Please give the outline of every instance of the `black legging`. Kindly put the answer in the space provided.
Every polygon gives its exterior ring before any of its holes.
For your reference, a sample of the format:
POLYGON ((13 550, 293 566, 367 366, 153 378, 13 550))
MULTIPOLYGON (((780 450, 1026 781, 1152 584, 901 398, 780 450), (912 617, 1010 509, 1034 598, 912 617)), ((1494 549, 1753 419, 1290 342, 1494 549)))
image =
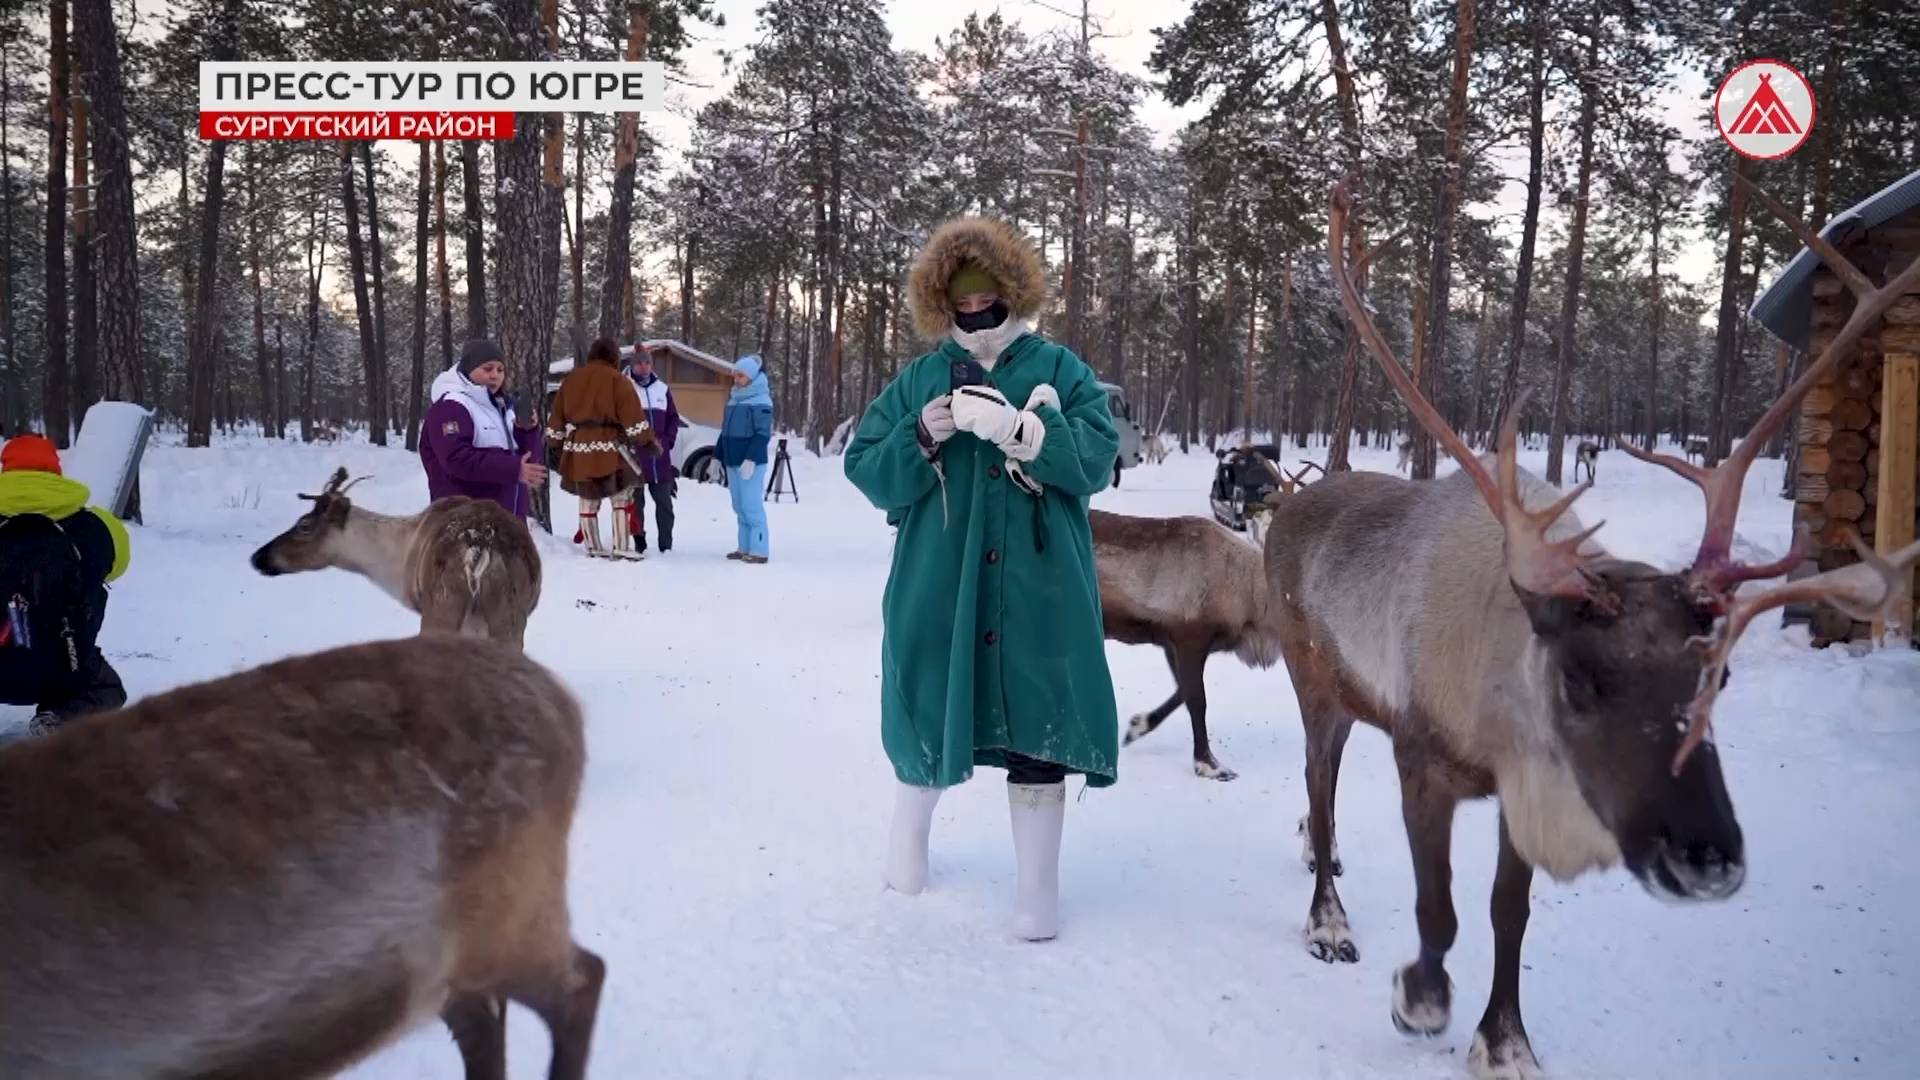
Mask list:
POLYGON ((1024 785, 1046 785, 1064 782, 1067 771, 1066 767, 1056 763, 1044 761, 1014 752, 1008 751, 1006 755, 1006 765, 1009 783, 1024 785))

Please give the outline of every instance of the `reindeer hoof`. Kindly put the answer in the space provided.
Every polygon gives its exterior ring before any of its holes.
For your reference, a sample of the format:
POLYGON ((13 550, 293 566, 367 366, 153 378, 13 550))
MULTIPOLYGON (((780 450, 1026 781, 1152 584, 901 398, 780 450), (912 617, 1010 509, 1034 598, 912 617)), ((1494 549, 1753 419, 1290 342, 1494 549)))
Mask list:
POLYGON ((1326 915, 1319 917, 1315 924, 1309 926, 1306 935, 1308 953, 1323 963, 1357 963, 1360 958, 1344 913, 1338 909, 1326 915))
POLYGON ((1138 739, 1150 733, 1153 729, 1148 714, 1135 714, 1129 719, 1122 745, 1129 745, 1138 739))
POLYGON ((1416 962, 1394 972, 1391 1017, 1397 1030, 1406 1036, 1429 1037, 1439 1035, 1449 1026, 1452 984, 1442 971, 1439 983, 1435 985, 1416 962))
POLYGON ((1525 1036, 1505 1038, 1497 1043, 1490 1043, 1484 1031, 1477 1031, 1471 1047, 1468 1062, 1469 1075, 1476 1080, 1544 1080, 1545 1075, 1525 1036))
POLYGON ((1219 765, 1217 761, 1195 760, 1193 764, 1193 768, 1195 775, 1202 778, 1225 782, 1237 779, 1238 774, 1232 770, 1219 765))

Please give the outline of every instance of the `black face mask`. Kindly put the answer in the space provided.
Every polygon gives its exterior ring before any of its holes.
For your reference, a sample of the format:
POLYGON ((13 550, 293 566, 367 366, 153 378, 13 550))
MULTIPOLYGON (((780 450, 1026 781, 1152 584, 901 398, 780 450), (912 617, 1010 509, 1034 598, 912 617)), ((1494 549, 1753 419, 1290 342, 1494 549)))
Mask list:
POLYGON ((1009 314, 1009 310, 1004 300, 996 300, 990 307, 984 310, 970 313, 956 312, 954 320, 957 327, 963 331, 973 333, 999 326, 1005 321, 1009 314))

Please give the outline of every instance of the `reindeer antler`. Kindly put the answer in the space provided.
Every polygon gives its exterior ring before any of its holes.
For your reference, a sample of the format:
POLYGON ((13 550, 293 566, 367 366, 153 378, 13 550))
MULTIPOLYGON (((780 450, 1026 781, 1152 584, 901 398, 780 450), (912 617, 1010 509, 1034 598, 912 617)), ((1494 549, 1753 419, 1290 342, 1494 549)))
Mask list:
POLYGON ((1761 567, 1746 566, 1731 559, 1731 545, 1746 472, 1765 445, 1813 386, 1829 376, 1865 331, 1903 294, 1920 290, 1920 259, 1882 287, 1873 287, 1871 280, 1834 247, 1777 200, 1746 177, 1736 174, 1734 181, 1749 191, 1816 253, 1857 298, 1854 309, 1839 332, 1810 366, 1768 409, 1722 463, 1708 469, 1665 455, 1640 450, 1625 442, 1622 448, 1638 459, 1663 466, 1700 486, 1706 502, 1706 521, 1701 543, 1691 569, 1694 576, 1710 593, 1725 594, 1741 582, 1776 576, 1786 568, 1777 563, 1761 567))
MULTIPOLYGON (((1542 511, 1527 511, 1519 490, 1516 465, 1518 422, 1524 406, 1525 394, 1510 410, 1500 433, 1497 482, 1414 384, 1371 319, 1343 253, 1345 225, 1352 206, 1351 192, 1343 181, 1333 187, 1329 219, 1330 270, 1351 323, 1414 418, 1445 448, 1471 478, 1505 533, 1505 561, 1511 581, 1528 592, 1606 603, 1611 602, 1585 570, 1591 559, 1578 550, 1600 527, 1599 523, 1576 536, 1549 542, 1546 532, 1592 484, 1582 484, 1542 511)), ((1359 265, 1369 263, 1374 253, 1362 253, 1359 265)))
POLYGON ((302 493, 297 497, 309 501, 318 501, 324 498, 344 496, 352 487, 372 477, 364 476, 349 480, 349 472, 344 466, 338 468, 323 487, 320 495, 309 495, 302 493))
MULTIPOLYGON (((1799 601, 1825 602, 1858 620, 1882 619, 1893 630, 1899 592, 1906 587, 1905 571, 1920 560, 1920 540, 1884 557, 1868 549, 1850 529, 1847 535, 1861 562, 1729 601, 1725 615, 1710 638, 1700 640, 1708 655, 1696 696, 1688 710, 1689 727, 1670 768, 1676 777, 1693 751, 1703 742, 1710 728, 1712 707, 1719 692, 1730 652, 1751 619, 1768 610, 1799 601)), ((1802 535, 1796 538, 1795 549, 1799 549, 1802 535)))

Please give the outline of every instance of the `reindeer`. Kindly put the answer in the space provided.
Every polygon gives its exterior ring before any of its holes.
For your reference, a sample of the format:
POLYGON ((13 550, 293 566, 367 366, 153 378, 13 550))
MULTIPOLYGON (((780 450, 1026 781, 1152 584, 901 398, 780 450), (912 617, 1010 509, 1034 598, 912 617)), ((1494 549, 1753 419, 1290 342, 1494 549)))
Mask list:
POLYGON ((1267 530, 1270 526, 1274 510, 1279 504, 1278 498, 1290 495, 1305 486, 1305 477, 1310 470, 1318 470, 1325 476, 1325 469, 1313 461, 1304 461, 1298 469, 1290 473, 1283 472, 1277 463, 1263 454, 1253 454, 1272 476, 1277 488, 1262 499, 1246 507, 1247 529, 1248 538, 1256 549, 1263 549, 1267 530))
POLYGON ((250 560, 257 571, 268 576, 338 567, 362 574, 421 617, 421 632, 465 633, 523 646, 525 626, 539 598, 542 571, 538 552, 524 523, 493 501, 454 497, 440 499, 415 516, 390 517, 354 507, 346 496, 352 485, 344 468, 337 470, 319 495, 300 495, 315 505, 289 529, 256 551, 250 560))
POLYGON ((1142 454, 1145 461, 1157 465, 1163 463, 1168 455, 1166 443, 1162 436, 1157 432, 1146 437, 1142 444, 1142 454))
POLYGON ((1403 439, 1398 446, 1398 455, 1396 467, 1396 471, 1404 473, 1409 472, 1412 458, 1412 443, 1411 438, 1403 439))
POLYGON ((1247 665, 1268 669, 1279 659, 1277 643, 1266 623, 1266 588, 1259 550, 1212 521, 1196 517, 1142 518, 1090 510, 1090 520, 1106 638, 1129 644, 1160 646, 1177 683, 1174 694, 1159 707, 1129 719, 1124 746, 1154 731, 1178 706, 1185 704, 1192 724, 1194 773, 1204 778, 1231 782, 1238 774, 1220 764, 1210 748, 1206 725, 1205 666, 1211 654, 1233 650, 1247 665))
POLYGON ((1764 567, 1736 564, 1729 552, 1745 471, 1771 435, 1895 297, 1920 287, 1920 262, 1880 289, 1763 192, 1755 191, 1860 297, 1836 339, 1755 425, 1724 465, 1710 470, 1628 448, 1697 482, 1707 497, 1706 531, 1692 567, 1673 573, 1607 555, 1568 510, 1586 485, 1562 495, 1515 467, 1518 406, 1508 412, 1491 474, 1419 392, 1372 322, 1342 250, 1351 199, 1344 184, 1334 188, 1328 230, 1332 274, 1350 322, 1412 413, 1461 465, 1457 473, 1425 483, 1360 472, 1335 475, 1290 498, 1265 550, 1269 603, 1306 729, 1309 834, 1317 865, 1305 941, 1318 960, 1355 962, 1358 952, 1333 881, 1334 798, 1342 750, 1354 719, 1377 725, 1392 739, 1414 869, 1420 952, 1394 975, 1391 1017, 1405 1033, 1437 1035, 1450 1021, 1451 983, 1442 965, 1458 928, 1450 893, 1450 835, 1455 806, 1465 798, 1499 796, 1499 855, 1491 906, 1495 938, 1494 983, 1467 1060, 1477 1077, 1539 1075, 1518 1004, 1521 948, 1535 866, 1559 881, 1621 862, 1655 896, 1677 900, 1725 900, 1745 881, 1744 843, 1707 727, 1732 647, 1755 614, 1797 600, 1824 600, 1861 617, 1887 608, 1920 544, 1752 595, 1735 596, 1739 583, 1777 577, 1800 560, 1797 552, 1764 567))
POLYGON ((1576 448, 1574 475, 1575 483, 1579 481, 1579 472, 1582 465, 1586 467, 1589 483, 1595 479, 1595 464, 1601 449, 1600 444, 1590 441, 1580 441, 1576 448))
POLYGON ((504 999, 520 1003, 544 1019, 552 1040, 551 1078, 584 1077, 606 964, 572 940, 567 899, 568 838, 586 760, 581 708, 556 677, 507 644, 433 635, 333 649, 175 690, 0 751, 0 1075, 12 1080, 103 1080, 130 1077, 271 1077, 288 1080, 331 1076, 438 1015, 452 1030, 471 1080, 504 1080, 504 999))
POLYGON ((1684 450, 1685 457, 1689 462, 1697 458, 1704 464, 1709 447, 1709 440, 1703 436, 1692 436, 1686 439, 1684 450))

